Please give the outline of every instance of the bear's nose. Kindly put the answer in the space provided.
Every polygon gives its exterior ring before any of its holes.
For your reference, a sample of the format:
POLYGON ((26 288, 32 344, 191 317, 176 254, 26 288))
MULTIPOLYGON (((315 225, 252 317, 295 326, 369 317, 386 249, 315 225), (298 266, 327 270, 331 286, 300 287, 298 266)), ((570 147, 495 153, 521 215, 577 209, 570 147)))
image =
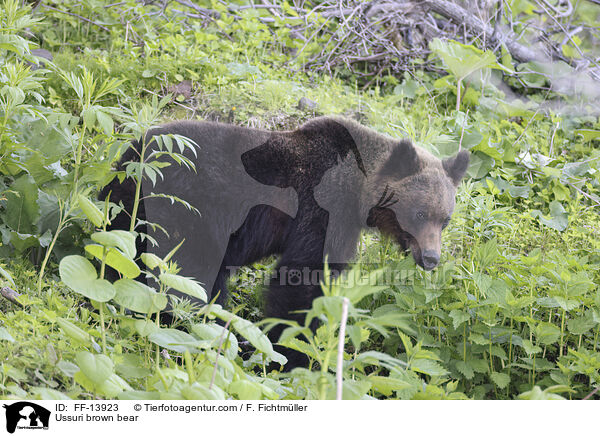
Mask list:
POLYGON ((424 269, 429 270, 433 269, 439 262, 440 257, 439 254, 432 250, 425 250, 422 257, 423 259, 423 263, 424 269))

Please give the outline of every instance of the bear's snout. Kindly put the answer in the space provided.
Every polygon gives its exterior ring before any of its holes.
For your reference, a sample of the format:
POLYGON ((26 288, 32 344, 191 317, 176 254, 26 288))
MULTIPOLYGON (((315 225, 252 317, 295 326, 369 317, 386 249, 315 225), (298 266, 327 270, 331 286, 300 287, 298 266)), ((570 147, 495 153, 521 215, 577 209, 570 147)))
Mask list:
POLYGON ((432 250, 427 250, 423 252, 422 256, 423 268, 426 270, 431 270, 435 268, 438 264, 440 259, 440 255, 434 251, 432 250))

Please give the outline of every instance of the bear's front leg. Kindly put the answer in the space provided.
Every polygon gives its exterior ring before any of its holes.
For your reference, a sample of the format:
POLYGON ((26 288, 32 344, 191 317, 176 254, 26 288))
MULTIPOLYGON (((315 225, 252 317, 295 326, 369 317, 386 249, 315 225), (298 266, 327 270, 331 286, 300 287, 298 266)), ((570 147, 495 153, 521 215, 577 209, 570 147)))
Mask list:
MULTIPOLYGON (((322 296, 321 284, 325 274, 324 262, 326 257, 336 263, 329 262, 330 274, 339 274, 346 266, 345 262, 356 246, 359 229, 344 227, 345 232, 330 226, 330 214, 316 203, 311 193, 301 192, 298 213, 290 226, 290 230, 285 239, 283 251, 274 275, 271 280, 266 300, 266 316, 293 320, 303 327, 307 310, 311 308, 314 299, 322 296), (335 233, 337 237, 328 239, 336 241, 325 253, 325 245, 329 231, 335 233)), ((289 358, 284 370, 308 365, 307 355, 277 345, 277 350, 289 358)), ((277 342, 286 325, 278 325, 269 332, 269 337, 273 343, 277 342)), ((319 321, 313 320, 309 326, 314 333, 319 321)))
MULTIPOLYGON (((266 316, 297 321, 300 326, 305 324, 306 311, 312 307, 313 300, 322 295, 319 279, 322 275, 323 268, 322 264, 312 266, 281 262, 271 280, 266 299, 266 316), (314 277, 316 281, 312 282, 314 277)), ((286 356, 288 361, 283 370, 288 371, 296 367, 308 367, 308 358, 304 354, 288 348, 276 345, 275 349, 286 356)), ((287 326, 283 324, 279 324, 269 331, 268 336, 272 342, 276 343, 287 326)), ((312 320, 310 327, 315 332, 318 325, 316 320, 312 320)))
MULTIPOLYGON (((306 311, 312 307, 312 301, 322 295, 320 284, 323 272, 323 252, 328 221, 328 213, 319 207, 309 195, 301 204, 296 217, 291 224, 289 233, 286 238, 279 263, 271 280, 269 289, 266 296, 266 316, 271 317, 294 320, 304 326, 306 311)), ((288 359, 285 370, 308 365, 308 358, 303 354, 290 349, 277 346, 278 351, 285 355, 288 359)), ((275 344, 278 340, 286 325, 277 325, 269 333, 269 337, 275 344)), ((314 332, 317 326, 316 321, 311 326, 314 332)))
MULTIPOLYGON (((324 280, 324 263, 312 266, 295 264, 280 264, 271 280, 267 296, 266 315, 270 317, 294 320, 301 326, 305 325, 306 311, 310 309, 314 300, 323 295, 320 283, 324 280)), ((308 367, 308 357, 304 354, 282 346, 276 345, 274 349, 287 357, 288 361, 283 370, 288 371, 296 367, 308 367)), ((283 324, 279 324, 269 331, 268 336, 273 343, 277 342, 282 332, 288 327, 283 324)), ((329 265, 330 276, 335 277, 340 274, 347 264, 337 263, 329 265)), ((319 323, 317 319, 313 319, 309 326, 313 333, 318 329, 319 323)), ((299 339, 304 340, 302 335, 299 339)))

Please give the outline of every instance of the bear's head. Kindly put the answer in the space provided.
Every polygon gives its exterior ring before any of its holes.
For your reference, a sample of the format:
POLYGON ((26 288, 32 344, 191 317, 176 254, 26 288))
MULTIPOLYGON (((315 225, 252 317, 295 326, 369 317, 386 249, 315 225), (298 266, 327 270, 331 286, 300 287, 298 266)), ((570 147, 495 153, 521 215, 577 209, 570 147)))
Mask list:
POLYGON ((421 148, 414 147, 409 141, 400 141, 392 150, 390 155, 380 166, 375 177, 369 185, 371 203, 368 215, 367 225, 378 228, 381 232, 390 236, 405 249, 410 249, 417 264, 427 270, 435 268, 439 262, 441 250, 441 232, 448 224, 455 205, 456 188, 466 172, 469 161, 469 153, 463 150, 451 158, 440 160, 421 148))

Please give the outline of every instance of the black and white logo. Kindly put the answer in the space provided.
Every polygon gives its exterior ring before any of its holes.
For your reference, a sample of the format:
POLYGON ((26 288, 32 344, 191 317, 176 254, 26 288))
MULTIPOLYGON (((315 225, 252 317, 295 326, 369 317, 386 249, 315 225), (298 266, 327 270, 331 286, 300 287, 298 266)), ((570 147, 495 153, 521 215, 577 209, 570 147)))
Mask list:
POLYGON ((22 401, 8 405, 4 405, 6 416, 6 428, 9 433, 14 433, 16 429, 48 429, 51 412, 43 407, 31 402, 22 401))

